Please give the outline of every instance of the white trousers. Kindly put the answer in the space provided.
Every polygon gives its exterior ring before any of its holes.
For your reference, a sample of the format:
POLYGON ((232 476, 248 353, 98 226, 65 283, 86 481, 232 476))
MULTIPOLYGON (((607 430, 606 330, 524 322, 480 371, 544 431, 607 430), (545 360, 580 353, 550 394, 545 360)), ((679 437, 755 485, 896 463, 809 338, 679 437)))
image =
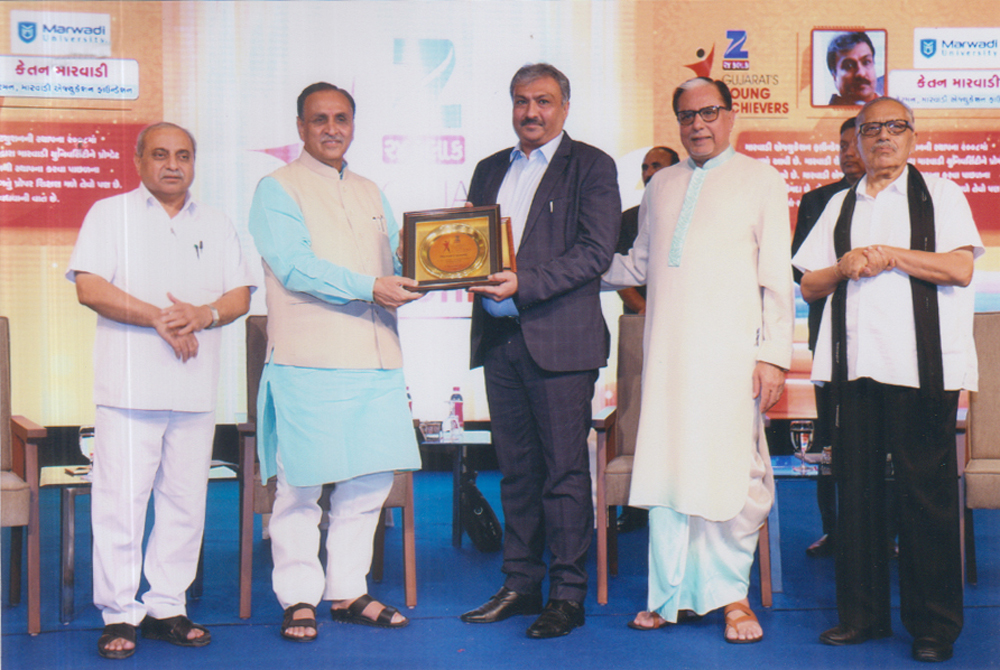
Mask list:
POLYGON ((330 510, 328 514, 327 563, 325 574, 318 555, 320 536, 319 525, 322 513, 319 501, 323 486, 295 487, 286 482, 279 451, 277 461, 277 483, 276 496, 269 524, 274 567, 272 575, 273 589, 283 610, 300 602, 317 606, 321 600, 350 600, 365 594, 373 551, 373 540, 382 507, 393 485, 394 473, 388 472, 361 476, 335 484, 330 495, 330 510))
POLYGON ((93 536, 93 599, 106 624, 124 622, 137 626, 147 613, 157 619, 186 614, 185 592, 195 577, 204 527, 207 486, 215 428, 215 412, 201 413, 123 409, 97 405, 95 420, 95 441, 91 509, 93 536), (144 567, 142 560, 142 545, 147 508, 151 491, 154 499, 155 521, 147 543, 144 567), (143 570, 150 587, 140 602, 136 599, 143 570))

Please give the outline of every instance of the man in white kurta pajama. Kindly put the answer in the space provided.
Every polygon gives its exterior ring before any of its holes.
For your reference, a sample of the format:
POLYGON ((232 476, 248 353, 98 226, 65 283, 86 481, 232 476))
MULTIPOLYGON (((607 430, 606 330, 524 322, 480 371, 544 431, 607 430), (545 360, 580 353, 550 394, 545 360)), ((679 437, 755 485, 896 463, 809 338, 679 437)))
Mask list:
POLYGON ((234 226, 222 212, 195 200, 188 192, 194 176, 195 141, 187 131, 171 123, 159 123, 142 130, 137 141, 135 161, 142 183, 137 189, 95 202, 86 216, 69 263, 67 278, 75 282, 79 301, 98 313, 94 351, 95 453, 92 480, 93 572, 95 606, 101 611, 105 626, 97 647, 104 658, 123 659, 135 653, 137 625, 144 637, 186 646, 204 646, 212 639, 206 628, 188 620, 184 593, 194 578, 203 534, 208 477, 215 431, 215 411, 222 343, 219 328, 247 312, 253 281, 234 226), (148 502, 152 493, 156 517, 143 555, 143 539, 148 502), (150 588, 137 600, 142 574, 150 588))
POLYGON ((785 184, 776 170, 734 151, 728 142, 734 116, 726 85, 700 77, 682 85, 673 96, 683 143, 692 158, 657 173, 648 185, 641 207, 639 236, 629 256, 617 255, 604 280, 608 289, 647 283, 642 402, 629 504, 650 509, 649 613, 640 613, 632 627, 655 628, 676 621, 682 609, 702 614, 727 605, 727 642, 754 642, 762 635, 747 605, 748 582, 758 533, 774 496, 761 413, 778 400, 790 361, 793 324, 793 293, 789 259, 789 224, 785 184))

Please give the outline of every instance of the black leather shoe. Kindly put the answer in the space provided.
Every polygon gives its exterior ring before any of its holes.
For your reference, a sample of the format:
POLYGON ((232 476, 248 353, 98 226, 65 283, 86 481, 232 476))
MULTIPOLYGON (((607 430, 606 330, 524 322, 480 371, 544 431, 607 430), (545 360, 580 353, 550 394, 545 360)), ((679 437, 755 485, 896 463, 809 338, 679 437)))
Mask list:
POLYGON ((877 631, 870 629, 859 629, 842 625, 828 630, 821 634, 819 638, 822 643, 834 646, 841 646, 859 644, 874 639, 884 638, 889 636, 892 632, 881 631, 877 631))
POLYGON ((912 647, 912 657, 916 660, 926 662, 941 662, 952 658, 953 653, 953 649, 952 645, 930 637, 921 637, 914 640, 912 647))
POLYGON ((540 591, 527 594, 521 594, 503 587, 484 604, 478 608, 460 615, 460 619, 467 623, 492 623, 499 622, 516 615, 533 615, 542 612, 542 599, 540 591))
POLYGON ((618 517, 616 523, 618 533, 626 533, 648 526, 648 510, 641 508, 636 508, 625 506, 618 517))
POLYGON ((830 556, 835 553, 835 541, 829 535, 825 534, 806 549, 806 554, 810 557, 821 557, 830 556))
POLYGON ((536 639, 544 639, 565 636, 575 628, 584 625, 585 617, 583 605, 575 601, 567 600, 550 599, 541 615, 526 631, 528 637, 536 639))

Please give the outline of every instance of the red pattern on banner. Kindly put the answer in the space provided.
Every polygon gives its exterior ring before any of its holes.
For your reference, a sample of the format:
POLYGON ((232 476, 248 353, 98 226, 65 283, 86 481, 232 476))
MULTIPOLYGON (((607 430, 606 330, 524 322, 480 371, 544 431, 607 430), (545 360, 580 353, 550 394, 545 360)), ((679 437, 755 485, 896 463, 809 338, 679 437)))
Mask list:
POLYGON ((0 208, 4 214, 0 218, 0 226, 12 228, 79 228, 87 211, 95 201, 136 188, 140 182, 133 160, 135 141, 144 124, 5 122, 0 123, 0 208))
MULTIPOLYGON (((949 179, 958 184, 967 197, 975 222, 981 232, 1000 232, 1000 218, 995 216, 1000 190, 1000 132, 952 131, 920 131, 910 160, 921 172, 949 179)), ((789 202, 791 222, 794 227, 802 195, 810 190, 841 179, 843 175, 839 168, 839 137, 813 130, 809 132, 784 131, 780 132, 753 131, 741 133, 735 143, 736 150, 774 166, 784 177, 789 187, 789 202)))

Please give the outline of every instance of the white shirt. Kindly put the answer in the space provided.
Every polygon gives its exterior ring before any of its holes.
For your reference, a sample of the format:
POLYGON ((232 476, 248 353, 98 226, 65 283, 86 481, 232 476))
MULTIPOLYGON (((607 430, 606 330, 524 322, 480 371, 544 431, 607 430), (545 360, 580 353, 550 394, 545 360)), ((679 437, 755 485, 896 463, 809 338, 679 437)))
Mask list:
MULTIPOLYGON (((255 287, 234 226, 221 211, 196 203, 189 197, 182 210, 173 219, 143 185, 135 190, 96 202, 86 215, 65 276, 74 283, 76 272, 94 273, 133 297, 162 308, 172 305, 166 294, 197 306, 212 302, 225 293, 241 286, 255 287)), ((98 315, 94 354, 95 375, 94 396, 95 404, 130 409, 214 412, 219 372, 220 331, 216 329, 198 331, 199 354, 185 362, 177 359, 172 348, 152 328, 124 324, 98 315)))
MULTIPOLYGON (((909 275, 895 268, 873 277, 848 282, 846 312, 848 367, 848 379, 870 378, 881 383, 917 388, 919 384, 914 317, 909 275)), ((971 283, 969 287, 938 286, 939 317, 943 357, 944 386, 946 390, 977 390, 978 370, 972 330, 975 292, 971 283)), ((878 244, 909 249, 911 232, 907 191, 907 170, 874 198, 866 194, 867 176, 859 182, 851 232, 851 249, 878 244)), ((933 201, 935 216, 935 247, 938 252, 947 252, 971 245, 976 259, 985 251, 964 195, 956 184, 948 180, 923 175, 933 201)), ((822 269, 836 264, 833 234, 847 190, 834 194, 815 226, 792 260, 795 267, 804 272, 822 269)), ((831 381, 832 300, 827 300, 814 357, 812 376, 813 381, 831 381)))

